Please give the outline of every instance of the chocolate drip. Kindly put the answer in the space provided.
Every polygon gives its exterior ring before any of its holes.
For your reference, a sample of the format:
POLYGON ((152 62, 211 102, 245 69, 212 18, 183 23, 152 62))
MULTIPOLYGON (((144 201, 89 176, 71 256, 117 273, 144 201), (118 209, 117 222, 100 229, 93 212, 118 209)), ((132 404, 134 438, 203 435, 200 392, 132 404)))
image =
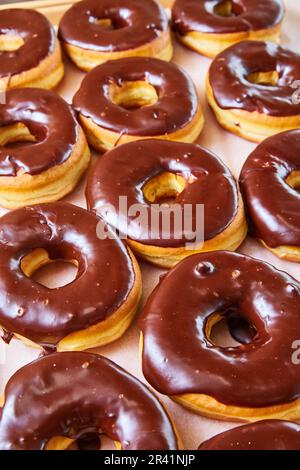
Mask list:
POLYGON ((0 51, 0 77, 4 77, 19 74, 38 66, 43 59, 53 52, 55 43, 55 32, 49 21, 40 13, 34 10, 29 9, 8 9, 0 11, 0 35, 10 35, 19 36, 23 41, 23 45, 18 49, 14 51, 0 51))
POLYGON ((236 109, 254 113, 255 112, 277 117, 296 116, 300 114, 300 103, 293 102, 292 97, 294 91, 292 87, 295 81, 299 79, 300 73, 300 55, 290 50, 281 47, 271 42, 249 41, 243 41, 227 49, 216 57, 210 66, 209 75, 209 80, 217 105, 223 109, 236 109), (255 79, 251 80, 254 74, 270 72, 277 74, 278 79, 276 84, 254 83, 255 79))
POLYGON ((266 420, 237 427, 233 429, 220 434, 204 442, 199 448, 199 450, 300 450, 300 427, 298 424, 286 421, 276 420, 266 420))
POLYGON ((255 236, 261 239, 270 247, 276 247, 285 245, 292 246, 300 246, 300 194, 285 181, 294 172, 300 172, 300 130, 295 130, 276 135, 267 139, 252 152, 243 166, 240 177, 241 188, 243 193, 251 221, 252 231, 255 236))
POLYGON ((227 405, 257 408, 289 403, 300 398, 300 367, 292 362, 293 342, 299 339, 300 325, 300 284, 292 277, 259 260, 231 252, 217 252, 191 256, 177 265, 164 279, 153 292, 144 309, 141 320, 141 328, 144 336, 143 371, 148 382, 159 392, 169 395, 177 395, 189 393, 208 395, 227 405), (216 314, 226 315, 234 307, 244 319, 256 329, 257 333, 250 343, 234 347, 217 347, 207 335, 207 323, 216 314), (202 269, 205 265, 210 269, 202 269))
POLYGON ((152 204, 144 197, 143 190, 145 184, 153 178, 165 172, 174 174, 184 178, 186 186, 182 193, 175 198, 173 203, 181 205, 183 222, 184 205, 192 204, 191 223, 192 231, 199 236, 196 230, 204 229, 204 239, 208 240, 223 232, 232 221, 236 215, 238 207, 238 191, 236 182, 227 167, 214 155, 201 147, 196 145, 170 142, 150 139, 131 143, 118 147, 102 156, 94 167, 89 177, 86 193, 88 207, 124 233, 128 233, 128 238, 147 244, 158 246, 181 246, 186 242, 195 241, 187 238, 183 230, 179 234, 172 217, 170 224, 170 236, 166 237, 165 229, 161 217, 156 227, 149 227, 149 223, 145 226, 135 223, 135 217, 127 213, 113 218, 111 213, 107 214, 107 207, 114 207, 115 213, 119 215, 119 196, 126 196, 128 209, 138 203, 147 213, 148 222, 151 220, 151 210, 152 204), (196 204, 205 204, 204 219, 204 227, 197 227, 196 204))
POLYGON ((172 14, 174 29, 182 35, 194 31, 202 33, 225 34, 232 34, 242 32, 262 30, 274 27, 282 22, 284 14, 284 7, 281 0, 232 0, 232 10, 230 16, 223 16, 216 13, 216 7, 225 1, 223 0, 176 0, 172 10, 172 14))
POLYGON ((1 339, 2 339, 4 343, 9 344, 12 340, 14 336, 14 334, 2 328, 2 332, 1 339))
POLYGON ((177 441, 172 424, 159 401, 142 383, 112 362, 103 357, 88 353, 69 352, 54 354, 35 361, 16 372, 7 384, 5 391, 5 400, 0 419, 0 450, 44 450, 51 438, 59 436, 77 439, 87 434, 106 434, 110 439, 120 442, 124 450, 177 450, 177 441))
POLYGON ((64 15, 60 23, 59 30, 59 38, 66 43, 75 46, 90 50, 101 52, 117 52, 135 49, 154 40, 163 32, 167 31, 168 27, 168 20, 162 7, 160 7, 156 1, 150 0, 143 2, 139 0, 84 0, 73 5, 64 15), (99 20, 110 20, 111 24, 107 27, 99 24, 99 20))
POLYGON ((21 124, 25 125, 35 140, 31 145, 19 145, 13 148, 0 147, 0 176, 15 176, 20 172, 34 175, 65 162, 70 156, 77 141, 78 133, 78 125, 71 107, 58 95, 51 91, 34 88, 13 89, 6 92, 6 104, 0 104, 0 129, 6 126, 21 124))
POLYGON ((42 348, 41 353, 40 351, 39 357, 44 357, 46 356, 57 352, 57 348, 56 345, 42 345, 41 343, 42 348))
POLYGON ((79 90, 73 98, 73 105, 76 111, 85 117, 90 119, 99 126, 112 131, 131 135, 144 136, 158 136, 175 132, 189 124, 196 115, 198 108, 198 99, 194 84, 189 76, 180 68, 174 64, 156 59, 135 57, 109 61, 97 67, 87 74, 83 81, 79 90), (111 101, 108 90, 110 85, 120 86, 127 81, 131 82, 138 81, 145 81, 156 89, 159 98, 156 103, 133 110, 129 110, 115 104, 111 101))
POLYGON ((124 245, 115 236, 101 240, 97 235, 100 222, 97 217, 85 210, 63 202, 58 203, 38 205, 10 212, 0 219, 0 260, 1 268, 0 291, 0 324, 9 331, 17 333, 44 346, 54 346, 69 333, 87 328, 109 318, 128 297, 134 282, 134 273, 131 259, 124 245), (63 259, 77 262, 78 272, 76 279, 66 286, 56 289, 47 288, 25 275, 21 268, 21 262, 23 258, 37 248, 43 248, 48 252, 50 259, 63 259))

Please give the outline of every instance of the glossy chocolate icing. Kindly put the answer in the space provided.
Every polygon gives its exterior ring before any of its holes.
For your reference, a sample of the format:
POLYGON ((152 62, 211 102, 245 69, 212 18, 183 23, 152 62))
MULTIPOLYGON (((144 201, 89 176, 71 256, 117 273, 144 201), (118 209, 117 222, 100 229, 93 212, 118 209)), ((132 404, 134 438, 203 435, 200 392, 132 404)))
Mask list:
POLYGON ((199 448, 199 450, 300 450, 300 426, 295 423, 279 420, 265 420, 238 427, 220 434, 204 442, 199 448))
POLYGON ((276 247, 285 245, 292 246, 300 246, 300 196, 298 191, 287 184, 286 179, 294 172, 300 172, 300 129, 286 132, 270 137, 260 144, 250 155, 243 166, 240 177, 241 186, 251 221, 251 228, 254 235, 263 240, 269 247, 276 247))
POLYGON ((229 16, 222 16, 216 13, 215 9, 225 0, 176 0, 172 10, 172 14, 174 29, 182 35, 194 31, 203 33, 224 34, 232 34, 242 32, 268 29, 277 25, 283 20, 284 12, 284 7, 281 0, 232 0, 232 14, 229 16))
POLYGON ((6 104, 0 104, 0 132, 2 127, 23 123, 37 141, 29 145, 19 145, 15 148, 0 147, 0 176, 16 176, 19 172, 34 175, 65 162, 71 155, 78 138, 78 124, 71 108, 61 97, 52 91, 35 88, 25 88, 6 91, 6 104))
POLYGON ((142 383, 108 359, 98 355, 87 353, 69 352, 53 354, 35 361, 16 372, 5 387, 5 405, 0 412, 0 450, 43 450, 51 437, 62 436, 75 439, 90 433, 103 433, 109 436, 112 440, 120 442, 124 450, 177 450, 177 441, 172 424, 159 401, 142 383))
POLYGON ((210 67, 209 74, 209 80, 216 103, 221 109, 235 109, 264 114, 277 117, 295 116, 300 114, 300 103, 293 102, 293 83, 300 78, 300 55, 290 50, 281 47, 271 42, 253 41, 243 41, 225 50, 215 58, 210 67), (261 72, 265 73, 274 71, 278 72, 278 80, 276 85, 266 85, 254 83, 248 79, 250 75, 261 72))
POLYGON ((227 405, 256 408, 284 404, 300 398, 300 367, 292 362, 293 342, 299 339, 300 327, 300 283, 290 276, 259 260, 231 252, 213 252, 205 254, 194 255, 181 262, 168 273, 151 295, 142 313, 141 326, 144 338, 143 361, 143 372, 148 382, 159 392, 169 395, 179 395, 189 393, 208 395, 227 405), (214 344, 206 334, 207 321, 216 313, 228 316, 234 309, 254 327, 258 333, 249 344, 243 344, 236 347, 221 347, 214 344))
MULTIPOLYGON (((152 204, 146 198, 143 193, 143 189, 147 182, 161 174, 167 172, 183 177, 186 184, 184 191, 175 198, 173 203, 178 204, 183 208, 184 204, 205 204, 204 217, 204 236, 205 240, 213 238, 218 234, 224 231, 233 220, 236 215, 238 207, 238 191, 236 182, 228 169, 218 158, 208 151, 197 145, 150 139, 131 143, 118 147, 107 153, 96 163, 89 176, 86 192, 88 207, 110 223, 115 228, 119 226, 122 232, 128 233, 129 238, 147 244, 158 246, 179 246, 188 241, 183 231, 175 233, 173 217, 171 221, 171 238, 165 239, 161 217, 156 227, 142 226, 135 221, 136 217, 125 214, 124 219, 112 220, 106 213, 106 209, 110 204, 118 212, 120 196, 126 196, 128 208, 138 203, 146 210, 150 221, 152 204)), ((192 227, 194 234, 196 231, 196 210, 193 210, 192 227)))
POLYGON ((0 288, 0 323, 7 331, 17 333, 37 343, 48 346, 55 345, 69 333, 87 328, 108 318, 127 299, 134 282, 134 273, 131 259, 124 245, 116 238, 99 239, 96 234, 99 222, 96 216, 83 209, 67 203, 60 202, 49 204, 38 205, 16 210, 5 215, 0 220, 0 263, 1 267, 0 288), (78 273, 75 280, 68 285, 55 289, 48 288, 38 283, 24 274, 20 265, 22 258, 37 248, 44 248, 52 259, 76 260, 78 264, 78 273))
POLYGON ((197 113, 198 107, 198 100, 196 90, 191 78, 177 65, 156 59, 135 57, 109 61, 97 67, 87 74, 83 81, 79 90, 73 98, 73 105, 76 111, 87 118, 91 118, 94 123, 106 129, 124 134, 143 136, 158 136, 177 131, 190 123, 197 113), (155 104, 131 110, 115 105, 111 100, 109 94, 109 85, 113 84, 119 86, 128 81, 145 81, 154 87, 158 95, 158 100, 155 104))
POLYGON ((68 44, 90 50, 102 52, 116 52, 130 50, 151 42, 168 29, 168 21, 165 13, 162 7, 154 0, 148 0, 144 3, 139 0, 84 0, 73 5, 64 15, 60 23, 59 30, 59 36, 61 40, 68 44), (111 20, 112 24, 110 27, 103 27, 97 22, 100 20, 111 20))
POLYGON ((55 40, 55 33, 53 28, 47 19, 40 13, 34 10, 29 9, 8 9, 0 11, 0 35, 12 35, 21 37, 25 43, 17 50, 13 51, 0 51, 0 77, 12 76, 31 69, 38 66, 40 62, 48 56, 54 50, 55 40))

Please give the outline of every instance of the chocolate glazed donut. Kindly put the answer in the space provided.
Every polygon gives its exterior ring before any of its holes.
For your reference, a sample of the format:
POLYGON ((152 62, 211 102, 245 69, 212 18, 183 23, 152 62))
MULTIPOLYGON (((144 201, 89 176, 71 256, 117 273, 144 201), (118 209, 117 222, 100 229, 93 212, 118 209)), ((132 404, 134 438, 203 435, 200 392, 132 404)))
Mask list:
POLYGON ((29 340, 40 345, 63 350, 81 350, 106 344, 120 337, 129 326, 136 311, 140 296, 141 282, 139 269, 133 256, 113 234, 105 239, 98 238, 99 221, 92 213, 67 203, 56 203, 28 207, 8 213, 0 219, 0 264, 1 268, 0 285, 0 324, 6 330, 25 340, 29 340), (40 267, 60 258, 77 265, 78 271, 75 281, 58 289, 50 289, 33 280, 31 276, 40 267))
POLYGON ((187 46, 202 54, 213 57, 228 47, 236 43, 246 39, 267 40, 278 41, 280 33, 281 25, 284 15, 284 7, 281 0, 176 0, 172 9, 173 28, 178 34, 179 39, 187 46))
POLYGON ((165 276, 153 293, 145 306, 141 320, 141 327, 143 335, 143 371, 147 380, 155 389, 197 412, 220 419, 237 419, 254 421, 266 418, 298 419, 300 415, 300 367, 292 362, 293 343, 299 340, 300 324, 300 283, 290 276, 259 260, 231 252, 215 252, 195 255, 184 260, 165 276), (228 319, 232 315, 238 314, 256 329, 256 334, 250 343, 231 347, 216 346, 211 338, 212 327, 223 318, 228 319))
POLYGON ((106 435, 117 443, 124 450, 177 450, 178 444, 174 429, 163 407, 155 396, 139 381, 112 362, 100 356, 88 353, 69 352, 52 354, 35 361, 16 372, 7 384, 5 391, 5 399, 0 418, 0 450, 28 450, 65 449, 76 439, 91 433, 106 435))
POLYGON ((210 450, 300 450, 300 426, 295 423, 279 420, 266 420, 238 427, 220 434, 206 441, 200 445, 199 450, 209 451, 210 450))
POLYGON ((298 100, 293 100, 294 88, 294 82, 300 78, 300 55, 269 42, 253 41, 244 41, 229 48, 215 58, 210 67, 207 83, 207 94, 208 100, 220 124, 228 130, 242 137, 255 141, 260 141, 267 137, 280 132, 300 127, 300 104, 298 100))
POLYGON ((58 95, 51 91, 35 88, 7 90, 5 103, 0 105, 0 204, 8 208, 15 208, 27 205, 58 200, 72 191, 89 165, 90 154, 85 136, 77 122, 74 113, 67 103, 58 95), (5 146, 12 143, 17 146, 5 146))
POLYGON ((87 71, 108 60, 113 60, 125 57, 142 56, 154 57, 166 60, 171 60, 173 50, 167 16, 161 6, 154 0, 143 2, 139 0, 85 0, 75 4, 64 14, 59 27, 59 36, 64 45, 66 51, 77 66, 87 71))
POLYGON ((264 141, 250 154, 241 171, 240 182, 247 206, 253 235, 259 239, 268 249, 281 258, 293 261, 300 262, 300 197, 297 189, 300 185, 300 130, 295 130, 276 135, 264 141))
POLYGON ((148 137, 180 141, 193 142, 198 136, 202 129, 204 122, 201 107, 199 103, 195 87, 190 77, 177 65, 156 59, 135 57, 107 62, 97 67, 86 75, 79 90, 73 98, 73 105, 85 130, 90 144, 100 151, 110 149, 117 145, 148 137))
POLYGON ((36 11, 31 9, 6 9, 0 11, 0 90, 30 86, 35 86, 41 88, 54 88, 63 77, 64 70, 59 43, 56 38, 54 29, 47 19, 43 15, 36 11))
POLYGON ((88 207, 113 227, 126 235, 128 245, 142 257, 159 266, 171 267, 185 257, 199 251, 210 251, 218 249, 236 249, 246 236, 247 230, 242 200, 236 182, 228 169, 216 156, 197 145, 150 139, 131 143, 118 147, 102 156, 93 168, 89 176, 86 193, 88 207), (177 217, 170 217, 170 225, 166 224, 166 218, 160 210, 162 201, 173 197, 172 204, 168 206, 169 209, 180 208, 179 215, 182 223, 177 228, 177 217), (185 209, 189 204, 192 208, 188 229, 183 223, 185 209), (119 214, 120 197, 125 197, 128 209, 126 214, 119 214), (204 220, 198 220, 197 204, 204 204, 204 220), (143 226, 136 214, 145 211, 146 215, 143 226), (155 218, 152 212, 157 208, 158 224, 149 223, 155 218), (133 207, 138 207, 138 211, 129 212, 133 207), (114 210, 107 210, 110 206, 114 210))

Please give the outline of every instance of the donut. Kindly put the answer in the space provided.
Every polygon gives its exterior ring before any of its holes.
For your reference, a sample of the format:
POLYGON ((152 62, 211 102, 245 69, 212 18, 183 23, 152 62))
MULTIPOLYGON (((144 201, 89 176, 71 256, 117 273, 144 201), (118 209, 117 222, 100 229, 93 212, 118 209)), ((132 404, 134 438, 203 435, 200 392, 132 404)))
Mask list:
POLYGON ((99 236, 101 223, 96 216, 85 210, 66 202, 58 202, 21 208, 6 214, 0 220, 0 262, 1 268, 0 291, 0 324, 3 329, 28 343, 59 351, 82 350, 107 344, 119 338, 129 326, 135 314, 141 294, 141 277, 137 263, 133 255, 113 233, 108 234, 106 238, 99 236), (77 275, 74 281, 60 288, 52 289, 45 287, 32 278, 33 273, 39 268, 58 259, 64 260, 75 265, 78 269, 77 275))
POLYGON ((252 234, 261 241, 263 245, 278 257, 291 261, 300 262, 300 198, 297 190, 300 186, 300 129, 278 134, 267 139, 258 146, 250 155, 243 166, 240 177, 240 182, 249 215, 252 234))
POLYGON ((90 153, 85 136, 76 119, 73 111, 62 98, 52 91, 35 88, 7 90, 5 104, 0 104, 0 205, 10 209, 28 205, 55 201, 62 198, 73 190, 89 165, 90 153))
POLYGON ((178 440, 172 423, 160 402, 149 389, 134 377, 111 361, 99 355, 83 352, 62 352, 48 355, 25 366, 15 373, 6 385, 4 401, 1 411, 0 424, 0 450, 66 450, 74 440, 92 434, 105 434, 124 450, 178 450, 178 440))
POLYGON ((204 451, 215 450, 300 450, 300 426, 295 423, 279 420, 265 420, 255 423, 247 424, 222 433, 204 442, 198 449, 204 451))
POLYGON ((150 297, 143 311, 141 320, 142 340, 142 364, 145 378, 156 390, 195 412, 218 419, 229 420, 256 421, 269 418, 296 420, 300 418, 300 368, 293 359, 293 344, 299 340, 300 320, 300 283, 289 275, 261 261, 241 254, 221 251, 194 255, 182 261, 162 279, 150 297), (218 345, 213 338, 213 327, 222 320, 228 320, 233 315, 238 315, 254 328, 257 332, 250 343, 227 347, 218 345))
POLYGON ((0 10, 0 91, 4 91, 11 88, 34 87, 49 89, 53 88, 60 82, 64 75, 64 66, 62 60, 60 45, 56 37, 54 29, 47 19, 40 13, 31 9, 6 9, 0 10))
POLYGON ((70 59, 82 70, 89 71, 108 60, 112 60, 129 57, 154 57, 168 61, 172 59, 173 49, 168 21, 167 17, 162 7, 154 0, 143 2, 139 0, 83 0, 72 6, 64 15, 59 26, 59 37, 70 59))
POLYGON ((79 90, 73 98, 73 105, 77 113, 91 145, 98 150, 103 151, 109 150, 117 145, 144 138, 155 138, 191 142, 195 141, 203 128, 204 120, 201 107, 199 103, 195 87, 190 77, 180 68, 174 64, 151 58, 134 57, 110 61, 98 66, 86 75, 79 90))
POLYGON ((214 57, 228 47, 243 40, 261 40, 278 42, 284 15, 284 8, 282 0, 219 0, 215 1, 209 0, 175 0, 172 12, 172 16, 173 28, 176 33, 178 38, 184 45, 193 50, 209 57, 214 57))
POLYGON ((216 57, 210 67, 206 87, 208 101, 220 125, 236 135, 255 142, 259 142, 268 137, 277 133, 300 127, 300 100, 294 100, 293 96, 295 92, 294 86, 300 75, 300 55, 292 51, 281 47, 271 42, 251 41, 243 41, 227 49, 216 57))
POLYGON ((235 180, 226 166, 214 155, 198 145, 149 139, 119 146, 102 156, 90 172, 87 185, 86 194, 88 208, 120 232, 127 235, 127 243, 140 257, 156 265, 164 267, 172 267, 182 259, 200 251, 211 251, 219 249, 235 250, 243 241, 247 233, 247 227, 242 199, 235 180), (120 197, 126 197, 127 213, 120 215, 120 197), (171 197, 172 205, 167 206, 171 211, 163 213, 161 201, 167 200, 171 197), (197 204, 204 204, 203 221, 197 214, 197 204), (143 220, 137 219, 136 210, 130 211, 135 208, 146 213, 143 220), (192 207, 189 219, 185 219, 185 209, 192 207), (173 217, 171 212, 174 208, 179 209, 178 216, 173 217), (155 223, 156 217, 158 213, 158 223, 155 223))

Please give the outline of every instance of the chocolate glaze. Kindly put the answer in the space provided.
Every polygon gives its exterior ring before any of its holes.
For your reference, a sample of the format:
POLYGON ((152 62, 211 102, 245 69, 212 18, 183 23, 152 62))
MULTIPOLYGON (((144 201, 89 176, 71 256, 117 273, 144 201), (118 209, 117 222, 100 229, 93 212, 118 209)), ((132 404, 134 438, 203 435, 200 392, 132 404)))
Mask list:
POLYGON ((61 202, 34 206, 16 210, 5 215, 0 220, 0 263, 1 267, 0 288, 0 324, 8 331, 17 333, 35 342, 48 346, 55 345, 69 333, 87 328, 108 318, 125 301, 133 286, 134 274, 131 260, 125 246, 116 238, 109 238, 102 240, 97 237, 97 227, 99 220, 92 213, 67 203, 61 202), (48 288, 25 276, 20 265, 22 258, 37 248, 44 248, 52 259, 76 260, 78 264, 78 273, 76 279, 66 286, 55 289, 48 288))
POLYGON ((0 176, 16 176, 20 171, 33 175, 38 174, 48 169, 65 162, 71 155, 77 142, 78 132, 78 124, 71 108, 61 97, 52 91, 35 88, 25 88, 6 91, 6 104, 0 104, 0 132, 2 127, 19 123, 23 123, 35 138, 37 142, 13 148, 0 147, 0 176))
POLYGON ((89 50, 101 52, 114 52, 130 50, 151 42, 168 29, 168 21, 165 13, 162 7, 154 0, 148 0, 144 3, 139 0, 84 0, 73 5, 64 15, 60 23, 59 30, 59 38, 66 43, 89 50), (98 25, 97 20, 110 19, 113 25, 109 28, 98 25))
POLYGON ((204 442, 199 448, 199 450, 300 450, 300 426, 295 423, 279 420, 265 420, 259 422, 253 423, 238 427, 220 434, 204 442))
MULTIPOLYGON (((236 182, 228 169, 216 156, 197 145, 150 139, 131 143, 118 147, 107 153, 97 162, 89 176, 86 192, 88 207, 111 224, 115 228, 120 226, 121 232, 128 233, 129 238, 147 244, 158 246, 180 246, 188 240, 183 232, 179 233, 175 232, 174 223, 174 218, 171 219, 171 238, 165 239, 161 217, 156 227, 152 228, 152 234, 148 225, 142 227, 135 222, 136 216, 126 213, 124 219, 105 213, 108 205, 113 206, 118 215, 119 196, 126 196, 128 208, 136 204, 144 206, 150 221, 152 204, 144 197, 143 190, 145 184, 153 178, 165 172, 171 173, 183 177, 186 182, 186 187, 182 193, 176 197, 173 203, 182 206, 186 204, 205 204, 204 219, 204 234, 205 240, 212 238, 223 231, 232 221, 236 215, 238 207, 238 191, 236 182)), ((192 226, 195 234, 196 228, 196 210, 192 212, 192 226)))
POLYGON ((55 32, 49 21, 40 13, 31 9, 8 9, 0 11, 0 35, 10 35, 19 36, 23 39, 24 43, 18 50, 12 51, 0 51, 0 77, 4 77, 19 74, 38 66, 42 60, 46 58, 49 54, 53 52, 55 43, 55 32))
POLYGON ((293 103, 292 97, 293 93, 292 84, 300 77, 300 55, 290 50, 281 47, 271 42, 251 41, 243 41, 225 50, 215 58, 210 67, 209 74, 209 81, 213 91, 214 97, 219 107, 223 109, 237 109, 249 112, 256 112, 273 116, 295 116, 300 114, 300 103, 293 103), (269 85, 255 84, 248 79, 249 75, 260 72, 271 72, 276 70, 279 76, 277 85, 273 86, 269 85))
POLYGON ((206 394, 225 404, 252 408, 272 406, 291 402, 300 398, 300 367, 292 363, 292 343, 300 337, 300 283, 290 276, 261 261, 239 254, 227 252, 213 252, 205 254, 194 255, 181 262, 167 275, 154 291, 147 303, 142 314, 141 325, 144 338, 143 361, 143 372, 148 382, 159 392, 169 395, 178 395, 187 393, 206 394), (211 342, 205 332, 207 320, 217 312, 225 316, 234 309, 258 331, 251 343, 234 347, 218 347, 211 342))
POLYGON ((53 354, 35 361, 16 372, 7 384, 5 391, 5 403, 1 413, 0 424, 0 450, 43 450, 51 437, 62 436, 74 439, 88 433, 103 433, 109 436, 112 440, 121 442, 123 450, 177 450, 177 440, 170 420, 157 398, 138 380, 106 358, 88 353, 69 352, 53 354))
POLYGON ((224 34, 233 34, 239 32, 261 30, 271 28, 281 23, 284 15, 284 7, 281 0, 233 0, 232 5, 232 15, 227 17, 219 15, 215 12, 215 8, 225 0, 176 0, 172 10, 173 25, 175 30, 182 35, 194 31, 203 33, 224 34))
POLYGON ((124 134, 143 136, 157 136, 175 132, 191 122, 198 110, 198 100, 195 87, 190 77, 177 65, 156 59, 135 57, 109 61, 97 67, 87 74, 83 81, 79 90, 73 98, 73 105, 76 111, 87 118, 91 118, 96 124, 106 129, 124 134), (121 86, 125 81, 145 81, 155 88, 158 95, 158 100, 155 104, 131 110, 115 105, 111 100, 109 94, 109 85, 121 86))
POLYGON ((298 192, 287 184, 286 180, 290 174, 300 170, 300 129, 279 134, 267 139, 252 152, 243 166, 240 177, 241 186, 251 221, 252 233, 257 237, 261 239, 270 247, 276 247, 284 245, 300 246, 300 196, 298 192))

